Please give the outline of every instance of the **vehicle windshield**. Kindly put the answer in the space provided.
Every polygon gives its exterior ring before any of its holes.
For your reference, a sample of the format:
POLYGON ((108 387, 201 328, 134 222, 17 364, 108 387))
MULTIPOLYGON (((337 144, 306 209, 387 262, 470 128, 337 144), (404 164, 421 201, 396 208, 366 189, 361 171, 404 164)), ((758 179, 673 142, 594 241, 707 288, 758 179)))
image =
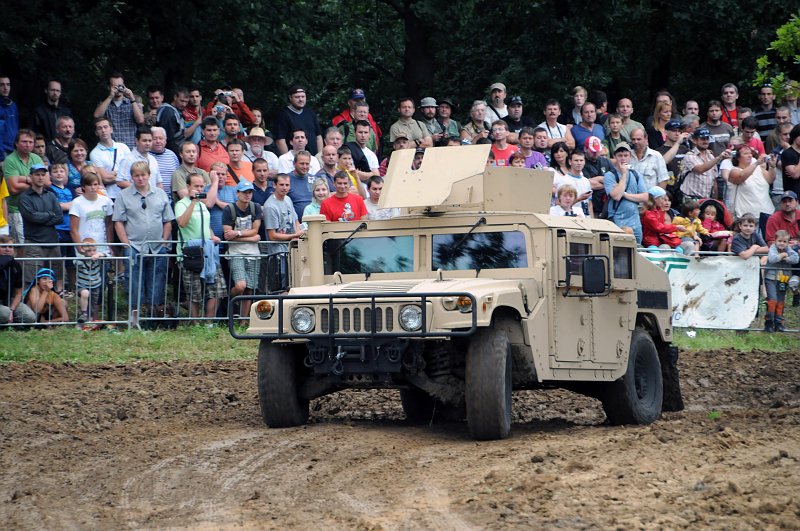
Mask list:
POLYGON ((414 254, 414 241, 413 236, 392 236, 388 237, 376 237, 354 238, 342 247, 346 239, 328 239, 323 243, 324 265, 324 274, 329 275, 337 271, 343 274, 412 272, 414 268, 413 258, 414 254))
POLYGON ((523 268, 528 266, 527 250, 524 234, 518 231, 505 231, 501 232, 487 232, 466 234, 433 234, 432 239, 432 270, 471 270, 523 268))

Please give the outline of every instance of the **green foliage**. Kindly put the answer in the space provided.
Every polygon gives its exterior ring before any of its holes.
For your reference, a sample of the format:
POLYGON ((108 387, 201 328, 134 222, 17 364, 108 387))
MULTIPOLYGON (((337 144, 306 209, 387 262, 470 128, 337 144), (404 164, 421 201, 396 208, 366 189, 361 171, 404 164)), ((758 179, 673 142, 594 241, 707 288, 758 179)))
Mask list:
MULTIPOLYGON (((230 0, 152 2, 108 0, 6 0, 0 34, 0 69, 13 77, 13 96, 22 105, 23 117, 41 101, 47 76, 61 78, 66 96, 78 117, 78 128, 89 141, 91 111, 104 95, 108 71, 122 70, 128 85, 141 95, 147 85, 196 84, 206 96, 225 80, 243 88, 249 105, 262 108, 269 118, 286 102, 285 88, 297 81, 308 85, 311 106, 326 121, 343 107, 348 87, 364 87, 376 118, 386 127, 394 118, 395 103, 400 96, 452 96, 461 104, 454 117, 463 122, 472 99, 485 97, 488 85, 500 79, 512 93, 524 96, 530 115, 538 119, 543 102, 553 96, 568 104, 570 89, 577 84, 606 91, 612 103, 624 95, 634 98, 638 118, 643 121, 654 93, 665 86, 681 101, 690 97, 702 101, 719 96, 719 87, 728 80, 741 85, 754 79, 756 59, 787 15, 772 3, 753 0, 719 0, 712 5, 700 0, 599 0, 591 4, 548 0, 508 4, 481 0, 446 1, 442 0, 327 0, 268 3, 230 0)), ((778 38, 762 68, 773 69, 783 53, 797 55, 797 21, 797 16, 777 32, 778 38)), ((755 101, 755 92, 743 91, 742 102, 755 101)))
POLYGON ((776 30, 776 39, 771 42, 765 53, 756 59, 756 71, 752 83, 756 88, 770 83, 778 99, 783 98, 787 90, 800 91, 796 80, 800 63, 800 12, 791 15, 789 20, 776 30), (794 82, 787 86, 792 81, 791 72, 795 78, 794 82))
POLYGON ((713 410, 708 413, 708 418, 713 421, 717 421, 722 417, 722 413, 718 411, 714 410, 713 410))

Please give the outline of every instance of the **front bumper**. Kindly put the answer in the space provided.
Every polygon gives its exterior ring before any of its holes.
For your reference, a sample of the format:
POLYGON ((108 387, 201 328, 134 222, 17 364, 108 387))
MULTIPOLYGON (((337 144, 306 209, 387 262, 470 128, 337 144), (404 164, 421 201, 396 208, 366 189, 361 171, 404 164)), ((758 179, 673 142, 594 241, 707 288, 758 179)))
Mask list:
POLYGON ((371 343, 375 345, 385 344, 388 340, 411 338, 440 338, 468 336, 474 333, 477 327, 477 302, 475 296, 466 292, 433 292, 406 294, 387 293, 361 293, 318 295, 297 295, 291 294, 271 296, 257 295, 237 296, 230 301, 228 327, 233 338, 240 339, 292 340, 304 340, 316 343, 327 342, 332 350, 337 340, 343 340, 371 343), (242 334, 236 331, 232 309, 242 300, 260 301, 264 299, 275 302, 277 306, 271 318, 257 323, 276 323, 274 329, 266 332, 258 330, 242 334), (467 318, 458 320, 462 326, 447 328, 432 327, 433 304, 441 305, 440 298, 461 296, 470 298, 473 310, 467 314, 462 314, 457 310, 446 310, 441 306, 435 312, 453 312, 467 318), (311 309, 316 317, 313 331, 304 334, 295 332, 289 323, 291 310, 300 306, 311 309), (405 331, 399 323, 400 309, 408 304, 420 306, 421 312, 421 327, 414 331, 405 331))

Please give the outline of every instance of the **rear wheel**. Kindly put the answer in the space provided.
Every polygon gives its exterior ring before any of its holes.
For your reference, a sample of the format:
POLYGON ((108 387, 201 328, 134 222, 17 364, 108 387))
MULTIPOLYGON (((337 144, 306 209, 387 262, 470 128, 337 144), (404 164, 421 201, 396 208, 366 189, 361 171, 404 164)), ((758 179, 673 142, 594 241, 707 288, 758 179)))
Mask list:
POLYGON ((502 439, 508 436, 511 426, 512 396, 512 359, 509 339, 506 332, 492 329, 483 329, 471 338, 466 360, 465 388, 468 429, 473 438, 480 440, 502 439))
POLYGON ((643 330, 638 329, 633 331, 626 374, 621 378, 607 385, 603 393, 602 404, 608 420, 612 425, 631 424, 650 424, 659 418, 662 410, 663 388, 661 368, 656 348, 650 335, 643 330))
POLYGON ((305 424, 308 420, 309 414, 309 401, 301 398, 298 394, 298 363, 302 361, 302 356, 298 355, 291 346, 277 345, 265 340, 260 344, 258 363, 258 386, 259 402, 264 422, 271 428, 279 428, 296 426, 305 424))

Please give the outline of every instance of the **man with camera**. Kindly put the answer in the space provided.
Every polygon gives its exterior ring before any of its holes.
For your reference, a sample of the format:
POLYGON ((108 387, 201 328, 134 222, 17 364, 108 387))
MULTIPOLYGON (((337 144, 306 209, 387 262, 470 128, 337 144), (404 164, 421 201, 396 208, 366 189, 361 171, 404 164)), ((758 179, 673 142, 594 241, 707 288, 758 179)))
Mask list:
POLYGON ((180 237, 184 244, 177 247, 183 289, 190 299, 190 317, 197 317, 201 316, 203 303, 205 302, 205 318, 215 318, 219 299, 227 295, 226 284, 218 258, 218 253, 209 253, 217 256, 212 265, 204 265, 203 271, 195 271, 183 266, 183 247, 218 245, 221 240, 211 232, 209 208, 214 206, 217 198, 217 187, 208 185, 204 176, 197 173, 191 173, 187 176, 185 189, 188 193, 175 204, 175 213, 180 237))
POLYGON ((94 117, 98 118, 104 116, 110 120, 114 129, 114 140, 125 144, 132 150, 136 149, 135 136, 138 126, 144 123, 144 117, 141 106, 135 102, 133 91, 125 86, 123 75, 115 71, 109 77, 109 95, 95 108, 94 117))
POLYGON ((240 90, 234 89, 227 85, 219 89, 215 90, 215 96, 209 102, 203 112, 204 116, 216 116, 223 119, 227 114, 235 114, 239 121, 247 126, 255 124, 255 119, 249 107, 243 100, 243 94, 240 90))

